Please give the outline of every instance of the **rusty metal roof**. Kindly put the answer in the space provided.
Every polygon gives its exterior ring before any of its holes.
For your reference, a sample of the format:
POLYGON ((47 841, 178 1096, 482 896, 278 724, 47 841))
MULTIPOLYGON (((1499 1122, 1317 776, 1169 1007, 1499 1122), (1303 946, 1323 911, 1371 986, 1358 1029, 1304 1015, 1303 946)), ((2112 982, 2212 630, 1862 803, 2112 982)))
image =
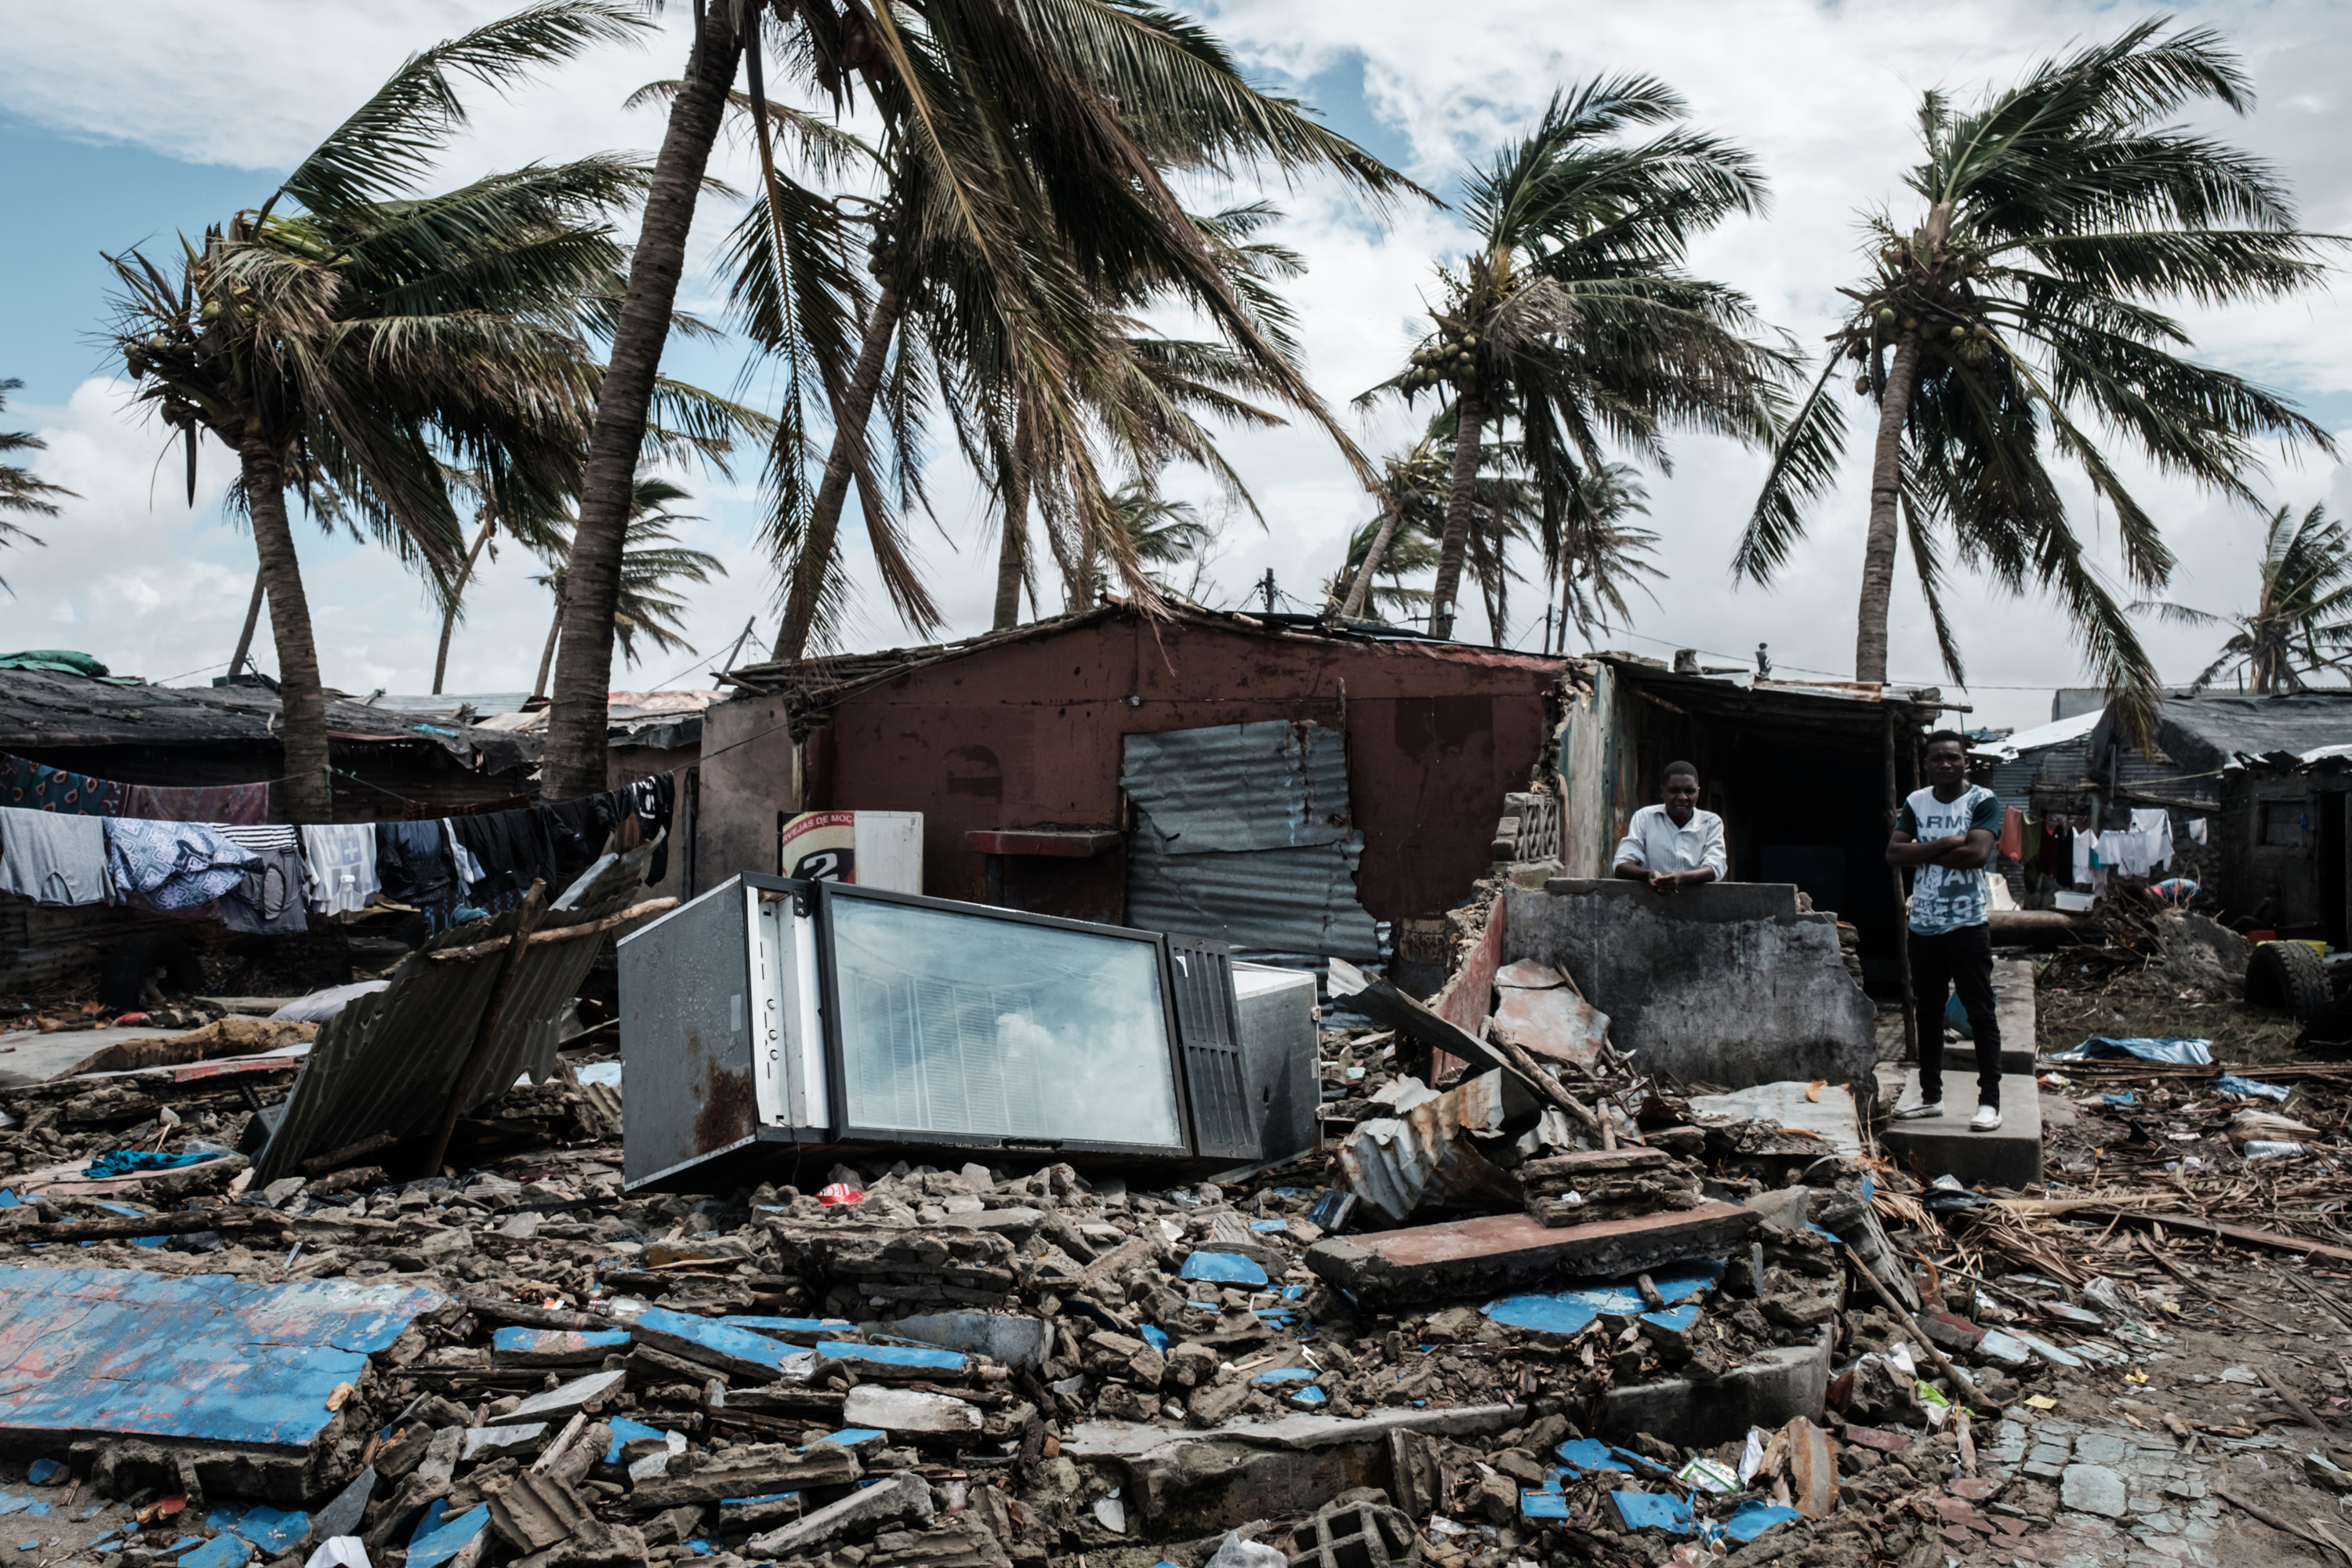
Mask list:
MULTIPOLYGON (((50 670, 0 668, 0 751, 130 745, 171 747, 278 743, 282 724, 279 697, 259 686, 180 688, 128 684, 50 670)), ((493 773, 529 767, 538 760, 539 740, 433 720, 330 696, 325 712, 331 736, 341 742, 435 745, 471 767, 493 773)))
POLYGON ((336 1419, 330 1399, 338 1384, 360 1384, 372 1354, 391 1345, 418 1314, 441 1307, 446 1298, 432 1290, 323 1279, 273 1286, 218 1274, 176 1278, 131 1268, 66 1269, 0 1267, 0 1438, 19 1448, 63 1445, 82 1434, 204 1441, 268 1453, 305 1450, 336 1419))
MULTIPOLYGON (((803 710, 826 705, 856 690, 928 667, 972 657, 1002 647, 1050 638, 1112 620, 1144 621, 1150 618, 1132 605, 1115 601, 1084 612, 1054 617, 950 643, 748 665, 721 676, 724 682, 755 693, 786 693, 793 707, 803 710)), ((1568 659, 1431 638, 1413 633, 1375 629, 1360 622, 1335 628, 1309 616, 1265 616, 1171 605, 1158 614, 1158 621, 1298 645, 1350 646, 1403 658, 1423 658, 1451 663, 1557 673, 1568 668, 1568 659)))

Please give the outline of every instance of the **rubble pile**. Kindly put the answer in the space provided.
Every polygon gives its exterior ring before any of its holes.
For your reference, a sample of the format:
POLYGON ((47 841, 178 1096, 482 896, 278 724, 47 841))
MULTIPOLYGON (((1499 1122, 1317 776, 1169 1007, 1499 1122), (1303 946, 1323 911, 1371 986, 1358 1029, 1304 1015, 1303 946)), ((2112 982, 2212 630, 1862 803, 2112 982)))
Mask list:
MULTIPOLYGON (((944 1156, 774 1167, 770 1181, 722 1195, 624 1191, 618 1064, 575 1056, 470 1114, 444 1173, 412 1178, 415 1145, 353 1145, 257 1188, 240 1148, 257 1108, 284 1098, 294 1066, 265 1057, 78 1077, 0 1092, 0 1360, 22 1369, 59 1313, 105 1300, 132 1340, 234 1380, 235 1395, 39 1425, 0 1412, 1 1501, 42 1562, 222 1568, 271 1563, 591 1568, 695 1558, 846 1568, 978 1568, 1104 1562, 1115 1568, 1329 1568, 2102 1561, 2216 1562, 2240 1530, 2271 1541, 2352 1483, 2339 1352, 2289 1375, 2235 1342, 2252 1328, 2352 1344, 2352 1269, 2262 1268, 2295 1285, 2245 1306, 2245 1246, 2217 1230, 2163 1236, 2171 1215, 2252 1226, 2263 1205, 2317 1258, 2334 1230, 2322 1166, 2346 1117, 2326 1068, 2282 1069, 2291 1103, 2142 1070, 2125 1106, 2096 1085, 2150 1064, 2067 1064, 2094 1164, 2029 1193, 1968 1191, 1763 1119, 1711 1113, 1606 1048, 1591 1063, 1449 1060, 1387 1030, 1323 1035, 1324 1150, 1206 1179, 944 1156), (218 1324, 258 1311, 284 1361, 221 1348, 218 1324), (206 1314, 152 1322, 137 1315, 201 1287, 206 1314), (2315 1151, 2296 1161, 2244 1155, 2292 1131, 2315 1151), (2210 1163, 2183 1170, 2189 1128, 2210 1163)), ((84 1398, 78 1364, 46 1365, 60 1406, 84 1398)))

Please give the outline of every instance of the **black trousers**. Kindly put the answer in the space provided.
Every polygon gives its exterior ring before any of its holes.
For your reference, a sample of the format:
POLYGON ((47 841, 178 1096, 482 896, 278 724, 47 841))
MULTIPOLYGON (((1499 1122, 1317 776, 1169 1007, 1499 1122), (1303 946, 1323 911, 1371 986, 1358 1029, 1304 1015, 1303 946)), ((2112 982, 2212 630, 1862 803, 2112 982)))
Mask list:
POLYGON ((1956 989, 1969 1020, 1978 1058, 1979 1104, 1999 1107, 2000 1099, 2000 1045, 1992 984, 1992 956, 1989 924, 1979 924, 1935 935, 1908 934, 1912 990, 1919 1054, 1919 1079, 1923 1100, 1933 1102, 1942 1099, 1943 1035, 1948 997, 1956 989))

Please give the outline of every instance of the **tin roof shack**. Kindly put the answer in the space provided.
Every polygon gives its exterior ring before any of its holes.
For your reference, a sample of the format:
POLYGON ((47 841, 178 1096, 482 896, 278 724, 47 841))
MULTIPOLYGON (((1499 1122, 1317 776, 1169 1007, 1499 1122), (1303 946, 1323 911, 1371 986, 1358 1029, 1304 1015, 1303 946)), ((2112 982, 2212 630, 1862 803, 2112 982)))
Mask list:
POLYGON ((925 893, 1084 920, 1129 924, 1187 904, 1174 928, 1228 941, 1246 953, 1381 958, 1375 925, 1443 916, 1489 868, 1503 796, 1524 789, 1543 760, 1563 660, 1425 640, 1322 631, 1305 620, 1179 610, 1157 621, 1115 605, 954 645, 748 668, 729 677, 738 693, 707 711, 696 853, 701 887, 740 870, 773 873, 779 816, 807 809, 909 810, 925 814, 925 893))
POLYGON ((2141 750, 2112 704, 2089 739, 2089 772, 2104 798, 2103 827, 2125 826, 2132 806, 2165 806, 2171 811, 2176 848, 2188 842, 2187 824, 2195 816, 2231 817, 2217 824, 2220 853, 2200 859, 2191 844, 2184 855, 2193 875, 2211 874, 2224 919, 2252 913, 2274 884, 2280 893, 2286 925, 2317 927, 2323 923, 2314 857, 2319 848, 2315 829, 2307 832, 2292 820, 2305 808, 2282 806, 2273 822, 2266 800, 2300 801, 2305 791, 2291 769, 2240 789, 2231 781, 2257 759, 2280 756, 2301 760, 2352 739, 2352 690, 2337 689, 2263 696, 2239 692, 2175 692, 2161 706, 2149 752, 2141 750))
MULTIPOLYGON (((608 693, 607 723, 608 752, 606 788, 618 788, 655 774, 692 767, 698 757, 704 710, 724 695, 717 689, 688 689, 637 692, 615 690, 608 693)), ((497 708, 478 705, 482 728, 527 737, 535 744, 544 742, 548 722, 546 700, 524 697, 497 708)), ((454 703, 457 699, 386 699, 383 704, 454 703)))
POLYGON ((2301 756, 2288 752, 2240 759, 2221 774, 2216 842, 2226 914, 2250 915, 2265 894, 2275 891, 2279 905, 2275 928, 2282 938, 2322 938, 2334 949, 2352 949, 2352 745, 2338 744, 2301 756))
MULTIPOLYGON (((133 784, 194 787, 274 780, 284 773, 278 697, 267 687, 173 688, 118 682, 47 669, 0 668, 0 751, 69 771, 133 784)), ((331 698, 327 702, 338 820, 359 821, 440 814, 496 802, 511 805, 536 792, 537 740, 331 698)))
POLYGON ((1856 929, 1866 981, 1891 991, 1899 982, 1898 911, 1895 885, 1885 865, 1890 759, 1898 795, 1918 786, 1918 740, 1946 705, 1935 689, 1900 690, 1857 683, 1739 680, 1676 673, 1660 661, 1608 652, 1577 667, 1581 689, 1569 705, 1559 744, 1567 816, 1562 860, 1569 879, 1605 879, 1633 810, 1658 800, 1662 771, 1670 761, 1687 760, 1700 769, 1705 807, 1724 816, 1732 882, 1791 884, 1856 929))

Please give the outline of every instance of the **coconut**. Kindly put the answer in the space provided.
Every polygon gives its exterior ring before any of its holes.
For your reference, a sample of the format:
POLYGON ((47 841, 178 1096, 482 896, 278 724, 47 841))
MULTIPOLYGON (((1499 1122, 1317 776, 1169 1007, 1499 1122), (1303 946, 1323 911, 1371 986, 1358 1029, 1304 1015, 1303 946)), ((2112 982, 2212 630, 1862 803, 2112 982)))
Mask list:
POLYGON ((1896 320, 1896 313, 1890 308, 1882 307, 1876 313, 1876 320, 1880 326, 1893 326, 1896 320))

